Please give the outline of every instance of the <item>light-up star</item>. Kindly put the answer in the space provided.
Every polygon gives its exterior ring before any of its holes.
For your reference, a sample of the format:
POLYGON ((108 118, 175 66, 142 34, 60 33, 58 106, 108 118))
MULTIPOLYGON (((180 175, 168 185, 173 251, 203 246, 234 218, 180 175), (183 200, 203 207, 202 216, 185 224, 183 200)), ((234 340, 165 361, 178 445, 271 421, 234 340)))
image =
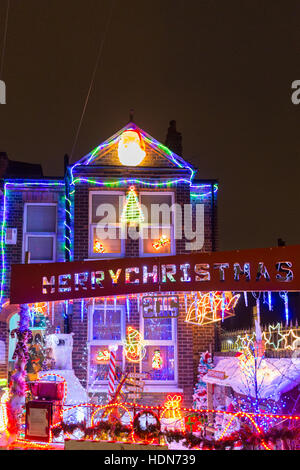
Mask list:
POLYGON ((282 334, 284 341, 284 349, 289 349, 294 350, 299 348, 300 344, 300 337, 296 335, 293 329, 290 329, 289 332, 283 335, 282 334), (294 337, 294 341, 293 339, 294 337))
POLYGON ((275 350, 278 350, 281 342, 283 341, 284 337, 281 332, 281 326, 279 322, 274 328, 271 324, 268 328, 268 333, 264 332, 262 335, 262 339, 266 341, 266 345, 268 344, 271 346, 273 346, 275 350), (271 341, 272 337, 273 336, 276 341, 271 341))
POLYGON ((246 348, 244 347, 249 348, 250 346, 254 347, 255 332, 253 332, 250 337, 247 333, 245 336, 238 335, 236 341, 235 340, 235 345, 236 349, 240 350, 246 348))

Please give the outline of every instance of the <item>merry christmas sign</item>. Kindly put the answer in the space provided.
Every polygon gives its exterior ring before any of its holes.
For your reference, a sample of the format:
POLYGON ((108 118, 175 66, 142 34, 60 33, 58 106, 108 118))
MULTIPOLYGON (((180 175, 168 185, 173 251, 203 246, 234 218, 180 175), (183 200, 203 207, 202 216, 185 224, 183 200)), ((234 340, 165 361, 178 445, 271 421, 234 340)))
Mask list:
POLYGON ((120 259, 57 263, 29 264, 12 265, 10 294, 11 293, 10 303, 15 304, 83 298, 153 292, 199 291, 203 292, 218 291, 300 291, 300 245, 295 246, 236 251, 203 253, 170 256, 139 258, 124 258, 120 259))

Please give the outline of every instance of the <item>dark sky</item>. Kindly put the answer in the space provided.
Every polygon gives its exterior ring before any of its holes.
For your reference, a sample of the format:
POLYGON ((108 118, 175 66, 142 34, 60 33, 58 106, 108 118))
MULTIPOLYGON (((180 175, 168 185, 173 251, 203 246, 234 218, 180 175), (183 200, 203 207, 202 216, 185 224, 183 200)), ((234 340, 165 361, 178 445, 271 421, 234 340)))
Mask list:
MULTIPOLYGON (((130 107, 135 108, 135 123, 164 143, 168 122, 174 118, 183 136, 184 157, 199 168, 198 178, 217 178, 220 184, 219 209, 220 249, 252 248, 274 246, 280 236, 290 245, 300 243, 299 198, 300 105, 296 106, 291 103, 291 82, 300 78, 300 1, 226 0, 175 0, 129 1, 116 0, 97 73, 74 155, 75 161, 127 123, 130 107)), ((2 78, 7 85, 7 104, 0 106, 0 150, 7 151, 11 159, 41 163, 47 176, 61 175, 63 171, 63 155, 71 151, 99 46, 113 0, 10 0, 9 20, 2 78)), ((7 0, 0 0, 0 43, 2 48, 7 0)))

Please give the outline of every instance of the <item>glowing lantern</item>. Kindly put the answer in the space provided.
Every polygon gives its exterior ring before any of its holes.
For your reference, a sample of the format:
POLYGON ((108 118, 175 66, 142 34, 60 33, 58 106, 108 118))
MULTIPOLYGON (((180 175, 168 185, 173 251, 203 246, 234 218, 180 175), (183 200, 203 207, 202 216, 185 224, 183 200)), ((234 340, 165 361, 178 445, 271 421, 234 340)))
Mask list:
POLYGON ((120 138, 118 146, 118 154, 120 162, 124 165, 129 166, 135 166, 140 164, 143 160, 146 154, 145 149, 144 143, 141 136, 139 132, 135 130, 128 130, 124 131, 120 138))
POLYGON ((145 350, 144 342, 141 337, 139 331, 130 326, 127 329, 127 334, 126 341, 124 345, 124 349, 127 360, 131 362, 138 362, 143 359, 146 353, 146 348, 145 350))

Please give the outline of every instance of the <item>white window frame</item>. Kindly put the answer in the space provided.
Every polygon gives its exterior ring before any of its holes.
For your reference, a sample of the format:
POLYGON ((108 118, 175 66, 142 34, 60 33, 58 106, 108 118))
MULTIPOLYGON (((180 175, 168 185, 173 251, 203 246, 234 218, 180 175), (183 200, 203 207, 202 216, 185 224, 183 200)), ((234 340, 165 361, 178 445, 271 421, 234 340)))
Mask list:
MULTIPOLYGON (((89 258, 87 259, 107 259, 125 257, 125 239, 121 237, 121 249, 120 253, 106 253, 98 254, 93 252, 93 230, 99 223, 92 223, 92 201, 93 195, 112 195, 125 196, 125 191, 90 191, 89 194, 89 244, 88 248, 89 258)), ((120 222, 115 224, 110 224, 110 226, 120 230, 120 235, 122 231, 122 223, 120 222)))
MULTIPOLYGON (((153 224, 143 223, 140 224, 139 250, 140 257, 147 257, 170 256, 176 254, 175 231, 176 221, 175 216, 176 218, 176 211, 173 211, 172 216, 172 224, 168 225, 153 224), (170 253, 160 253, 159 251, 150 253, 144 253, 143 229, 148 229, 151 236, 151 228, 155 228, 162 229, 166 228, 170 229, 171 243, 171 248, 170 253)), ((142 195, 162 195, 171 196, 172 200, 172 205, 174 205, 175 197, 174 192, 170 191, 141 191, 139 194, 139 201, 142 205, 142 195)))
MULTIPOLYGON (((159 346, 174 346, 174 380, 145 380, 145 385, 166 386, 170 385, 173 386, 177 386, 178 382, 178 361, 177 338, 177 333, 178 327, 177 318, 171 318, 172 330, 172 340, 148 340, 144 339, 144 343, 146 347, 149 346, 157 346, 159 349, 159 346)), ((140 319, 140 325, 142 338, 144 338, 144 318, 141 310, 140 319)), ((143 373, 143 363, 144 362, 140 361, 140 369, 143 373)))
POLYGON ((53 256, 52 260, 30 260, 30 264, 37 263, 51 263, 56 261, 56 256, 57 234, 57 203, 43 203, 37 202, 35 203, 25 203, 24 206, 23 230, 23 240, 22 261, 24 264, 25 260, 25 255, 28 250, 28 238, 31 237, 40 237, 38 238, 47 237, 53 239, 53 256), (55 232, 27 232, 27 210, 28 206, 55 206, 56 208, 55 232))
MULTIPOLYGON (((88 355, 87 380, 88 388, 89 392, 96 391, 103 387, 108 385, 108 380, 97 381, 97 384, 90 383, 90 368, 91 364, 90 359, 90 354, 91 346, 103 346, 116 345, 124 347, 123 345, 125 338, 125 305, 117 305, 116 308, 121 311, 121 340, 93 340, 93 317, 95 310, 99 310, 104 311, 103 305, 99 305, 95 304, 88 307, 88 339, 87 343, 88 355)), ((126 355, 122 354, 122 370, 125 370, 125 356, 126 355)), ((114 306, 107 306, 107 309, 114 309, 114 306)))

